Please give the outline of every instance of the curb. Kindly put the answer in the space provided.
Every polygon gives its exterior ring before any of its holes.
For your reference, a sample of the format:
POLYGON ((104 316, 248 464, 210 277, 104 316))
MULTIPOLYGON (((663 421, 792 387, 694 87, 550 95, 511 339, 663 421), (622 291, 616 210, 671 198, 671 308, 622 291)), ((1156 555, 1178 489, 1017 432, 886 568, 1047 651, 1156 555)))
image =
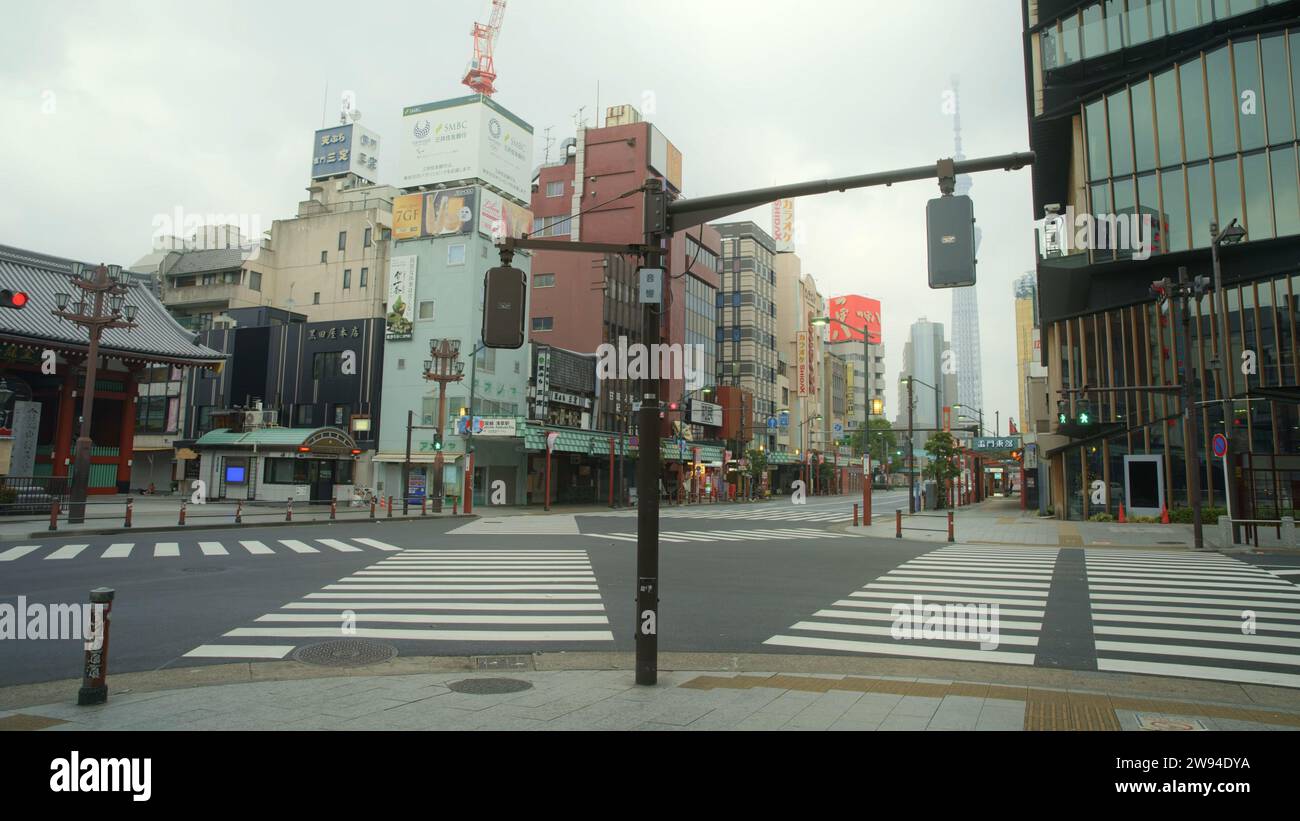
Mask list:
MULTIPOLYGON (((930 681, 960 681, 1085 692, 1136 694, 1182 700, 1205 699, 1230 704, 1300 711, 1300 690, 1282 687, 1132 674, 1015 666, 982 662, 953 662, 925 659, 750 653, 663 652, 659 657, 659 672, 791 673, 813 676, 867 675, 930 681)), ((501 656, 400 656, 384 663, 345 669, 315 666, 295 661, 261 661, 180 667, 113 675, 109 682, 110 692, 121 695, 243 683, 439 673, 485 673, 635 670, 634 652, 554 652, 501 656)), ((81 678, 0 687, 0 711, 74 701, 81 678)))

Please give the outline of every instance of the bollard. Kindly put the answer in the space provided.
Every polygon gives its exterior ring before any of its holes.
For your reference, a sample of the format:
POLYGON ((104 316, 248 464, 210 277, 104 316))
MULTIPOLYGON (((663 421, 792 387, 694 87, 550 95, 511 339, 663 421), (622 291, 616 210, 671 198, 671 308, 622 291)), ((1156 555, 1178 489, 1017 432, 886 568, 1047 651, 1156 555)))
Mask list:
POLYGON ((57 531, 57 522, 60 510, 60 503, 55 499, 51 508, 51 515, 48 530, 53 531, 57 531))
POLYGON ((336 500, 331 498, 330 505, 330 513, 329 517, 331 521, 336 519, 336 500))
POLYGON ((393 506, 392 496, 391 495, 387 497, 387 518, 392 518, 393 506))
POLYGON ((896 509, 896 538, 902 538, 902 518, 901 509, 896 509))
POLYGON ((453 515, 456 515, 458 513, 458 509, 459 497, 453 495, 453 515))
POLYGON ((235 523, 242 523, 242 499, 237 502, 237 508, 235 514, 235 523))
POLYGON ((858 517, 859 507, 856 502, 853 506, 853 526, 856 527, 858 526, 858 517))
POLYGON ((286 505, 286 512, 285 521, 292 521, 292 499, 288 499, 286 505))
POLYGON ((370 501, 370 511, 369 518, 373 521, 376 517, 376 504, 375 499, 373 496, 370 501))
POLYGON ((421 515, 422 517, 427 515, 427 491, 421 498, 421 515))
POLYGON ((124 527, 128 528, 132 527, 133 509, 133 499, 129 498, 126 504, 126 509, 124 523, 124 527))
POLYGON ((950 510, 947 515, 948 523, 948 542, 954 542, 954 514, 950 510))
POLYGON ((86 642, 83 683, 78 693, 78 705, 92 705, 106 703, 108 696, 107 679, 110 612, 115 593, 114 589, 101 587, 90 591, 90 604, 92 609, 91 632, 86 642))
POLYGON ((186 503, 182 501, 179 513, 178 522, 178 526, 184 526, 186 517, 186 503))

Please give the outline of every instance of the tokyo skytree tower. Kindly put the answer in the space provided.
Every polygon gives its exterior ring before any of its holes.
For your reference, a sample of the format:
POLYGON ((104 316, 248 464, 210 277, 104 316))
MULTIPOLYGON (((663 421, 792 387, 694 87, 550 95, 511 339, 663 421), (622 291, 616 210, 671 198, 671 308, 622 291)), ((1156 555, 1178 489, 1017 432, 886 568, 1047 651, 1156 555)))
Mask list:
MULTIPOLYGON (((964 408, 972 409, 965 415, 974 416, 976 410, 984 408, 982 383, 979 312, 976 286, 952 289, 952 332, 951 345, 955 355, 958 401, 964 408)), ((954 159, 958 161, 965 159, 961 145, 958 79, 954 76, 951 81, 953 98, 954 159)), ((959 175, 956 180, 955 195, 968 195, 972 187, 970 175, 959 175)), ((976 224, 974 239, 977 260, 981 237, 980 228, 976 224)))

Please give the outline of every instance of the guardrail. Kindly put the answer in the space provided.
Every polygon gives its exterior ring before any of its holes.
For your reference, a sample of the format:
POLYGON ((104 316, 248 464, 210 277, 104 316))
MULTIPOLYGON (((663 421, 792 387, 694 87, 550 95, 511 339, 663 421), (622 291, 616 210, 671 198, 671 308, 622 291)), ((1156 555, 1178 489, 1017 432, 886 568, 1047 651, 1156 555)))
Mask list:
MULTIPOLYGON (((935 532, 943 532, 945 528, 931 528, 911 526, 905 528, 903 524, 903 515, 901 509, 896 509, 896 538, 902 538, 903 530, 908 529, 935 532)), ((946 515, 947 523, 946 529, 947 535, 947 542, 955 542, 954 519, 953 511, 949 511, 946 515)), ((908 518, 945 518, 944 514, 909 514, 908 518)))
POLYGON ((1224 545, 1228 546, 1237 544, 1235 526, 1245 527, 1244 543, 1249 545, 1253 536, 1253 546, 1259 547, 1258 525, 1272 526, 1276 528, 1278 538, 1287 546, 1295 548, 1300 546, 1295 525, 1295 518, 1288 516, 1275 519, 1229 519, 1225 516, 1220 516, 1219 525, 1224 545))
POLYGON ((70 478, 61 476, 42 477, 28 476, 0 476, 0 515, 9 514, 20 515, 46 512, 56 503, 66 506, 70 485, 70 478))

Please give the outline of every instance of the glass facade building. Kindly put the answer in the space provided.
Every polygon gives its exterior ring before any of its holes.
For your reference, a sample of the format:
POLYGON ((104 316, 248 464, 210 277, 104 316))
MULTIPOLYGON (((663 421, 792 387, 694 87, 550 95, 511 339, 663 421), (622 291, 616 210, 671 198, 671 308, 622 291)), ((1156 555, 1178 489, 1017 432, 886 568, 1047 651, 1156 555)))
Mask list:
POLYGON ((1268 519, 1294 514, 1300 490, 1300 351, 1295 318, 1300 309, 1300 3, 1194 0, 1116 1, 1091 4, 1038 2, 1024 4, 1027 80, 1036 218, 1065 212, 1074 247, 1040 257, 1036 271, 1043 354, 1053 399, 1064 400, 1070 420, 1086 398, 1098 423, 1087 430, 1068 424, 1038 438, 1050 468, 1050 503, 1058 517, 1079 519, 1117 513, 1127 494, 1125 463, 1129 456, 1159 456, 1161 499, 1170 510, 1190 505, 1189 480, 1196 471, 1204 504, 1222 508, 1231 493, 1234 517, 1268 519), (1173 304, 1159 303, 1149 294, 1152 281, 1214 275, 1211 231, 1235 220, 1247 231, 1243 241, 1219 247, 1223 289, 1173 304), (1150 226, 1148 257, 1133 243, 1099 228, 1129 214, 1150 226), (1210 452, 1215 433, 1228 434, 1231 486, 1226 488, 1222 462, 1210 452), (1179 388, 1184 385, 1200 410, 1197 429, 1191 429, 1179 388), (1188 437, 1197 438, 1197 460, 1188 460, 1188 437))
MULTIPOLYGON (((778 365, 776 331, 776 275, 774 267, 775 242, 769 234, 753 222, 713 224, 721 236, 721 286, 716 295, 717 384, 743 387, 755 397, 755 414, 762 418, 775 416, 778 407, 777 374, 778 365)), ((770 450, 776 447, 775 431, 758 437, 770 450)))

